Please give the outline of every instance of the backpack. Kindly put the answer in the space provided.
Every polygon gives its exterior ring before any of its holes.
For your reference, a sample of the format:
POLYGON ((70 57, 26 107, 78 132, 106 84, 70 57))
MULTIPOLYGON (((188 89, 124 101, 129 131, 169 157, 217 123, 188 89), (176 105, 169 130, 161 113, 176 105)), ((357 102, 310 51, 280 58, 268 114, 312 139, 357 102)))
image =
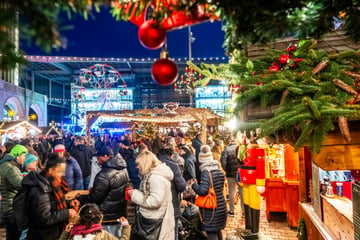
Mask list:
POLYGON ((28 191, 28 189, 24 187, 20 187, 22 188, 18 191, 13 200, 13 211, 16 224, 18 232, 19 231, 21 231, 27 228, 28 228, 29 217, 28 217, 26 200, 28 191))

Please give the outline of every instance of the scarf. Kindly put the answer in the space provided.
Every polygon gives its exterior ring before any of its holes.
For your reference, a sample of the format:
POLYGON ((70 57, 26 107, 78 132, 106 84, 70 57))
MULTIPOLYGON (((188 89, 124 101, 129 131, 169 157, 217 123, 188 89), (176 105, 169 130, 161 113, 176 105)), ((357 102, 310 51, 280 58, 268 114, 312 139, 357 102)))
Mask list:
POLYGON ((200 168, 200 171, 204 171, 205 170, 209 171, 209 172, 213 170, 217 170, 221 168, 219 168, 219 163, 215 160, 208 160, 210 161, 206 161, 201 164, 199 168, 200 168))
POLYGON ((90 234, 92 233, 103 229, 102 225, 99 223, 93 223, 88 229, 86 225, 74 225, 72 229, 70 234, 71 236, 80 235, 85 235, 90 234))
POLYGON ((66 200, 65 198, 65 194, 69 191, 69 187, 67 183, 63 180, 65 179, 61 179, 61 182, 56 181, 54 178, 55 177, 50 176, 48 172, 47 172, 45 176, 50 183, 54 194, 57 206, 57 210, 59 210, 67 208, 66 200))
POLYGON ((142 179, 140 187, 140 191, 142 191, 144 196, 144 202, 145 202, 147 198, 150 194, 150 186, 149 179, 151 175, 149 172, 148 174, 144 175, 142 179))

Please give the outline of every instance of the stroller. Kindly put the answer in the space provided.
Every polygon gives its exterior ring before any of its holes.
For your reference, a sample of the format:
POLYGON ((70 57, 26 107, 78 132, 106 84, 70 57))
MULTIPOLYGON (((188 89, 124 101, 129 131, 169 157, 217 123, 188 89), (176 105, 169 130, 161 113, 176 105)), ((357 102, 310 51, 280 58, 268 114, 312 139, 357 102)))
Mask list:
POLYGON ((200 230, 199 229, 201 224, 200 220, 199 211, 198 207, 193 204, 188 204, 184 209, 179 219, 179 240, 206 240, 207 238, 205 234, 200 230))

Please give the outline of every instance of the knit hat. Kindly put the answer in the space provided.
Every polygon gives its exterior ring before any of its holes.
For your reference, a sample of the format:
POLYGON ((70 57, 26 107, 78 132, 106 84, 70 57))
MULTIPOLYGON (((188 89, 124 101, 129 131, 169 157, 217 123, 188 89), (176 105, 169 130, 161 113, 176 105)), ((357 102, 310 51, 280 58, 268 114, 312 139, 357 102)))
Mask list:
POLYGON ((30 163, 38 160, 38 157, 34 155, 27 153, 25 157, 24 167, 30 163))
POLYGON ((210 146, 208 145, 202 145, 200 149, 200 152, 198 158, 200 163, 202 163, 213 160, 213 157, 210 146))
POLYGON ((11 150, 9 154, 14 157, 17 157, 22 155, 28 153, 28 149, 25 147, 19 144, 18 144, 14 146, 11 150))
POLYGON ((62 152, 66 150, 64 145, 62 144, 57 144, 54 148, 54 152, 62 152))

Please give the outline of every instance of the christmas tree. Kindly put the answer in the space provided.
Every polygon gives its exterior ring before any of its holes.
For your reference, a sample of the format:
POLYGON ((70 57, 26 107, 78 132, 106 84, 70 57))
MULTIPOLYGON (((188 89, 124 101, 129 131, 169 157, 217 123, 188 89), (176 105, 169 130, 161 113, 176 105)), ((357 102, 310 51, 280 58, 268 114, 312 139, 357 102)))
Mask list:
POLYGON ((240 129, 261 128, 261 136, 268 136, 280 132, 284 133, 288 142, 292 144, 296 150, 306 142, 311 144, 313 151, 319 152, 327 133, 334 129, 334 121, 338 121, 341 132, 347 141, 351 141, 347 118, 358 118, 360 113, 360 105, 356 104, 358 100, 358 83, 360 75, 356 73, 360 71, 360 51, 349 50, 344 52, 329 54, 323 50, 315 48, 317 42, 313 40, 301 40, 297 46, 293 45, 289 46, 287 50, 269 49, 264 56, 257 60, 249 60, 241 51, 234 51, 229 64, 211 65, 203 64, 199 67, 191 63, 189 65, 204 76, 202 80, 194 84, 205 84, 212 79, 219 79, 226 80, 229 87, 234 92, 236 106, 232 109, 236 116, 250 103, 258 102, 264 108, 271 105, 279 105, 273 117, 250 124, 243 124, 240 129))
POLYGON ((154 125, 154 124, 148 122, 144 122, 139 125, 136 131, 136 135, 137 139, 141 139, 142 140, 146 138, 153 139, 155 138, 156 134, 156 129, 154 125))

